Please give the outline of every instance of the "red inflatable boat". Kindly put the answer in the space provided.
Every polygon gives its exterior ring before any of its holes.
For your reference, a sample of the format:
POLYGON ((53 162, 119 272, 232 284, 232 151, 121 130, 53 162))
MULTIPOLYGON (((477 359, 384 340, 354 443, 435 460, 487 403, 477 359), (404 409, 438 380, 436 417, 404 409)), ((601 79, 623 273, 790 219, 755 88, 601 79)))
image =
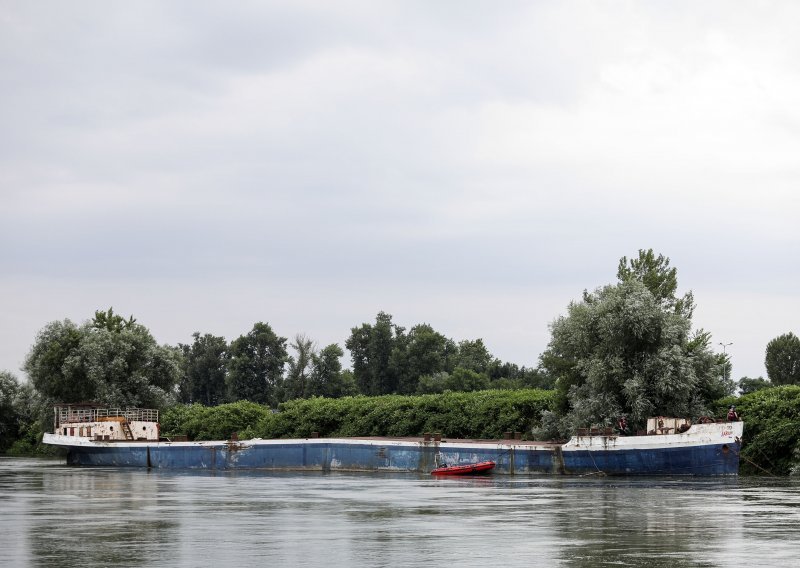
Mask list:
POLYGON ((484 462, 456 465, 446 465, 438 467, 431 471, 431 475, 467 475, 484 473, 489 471, 494 468, 496 464, 492 461, 482 461, 484 462))

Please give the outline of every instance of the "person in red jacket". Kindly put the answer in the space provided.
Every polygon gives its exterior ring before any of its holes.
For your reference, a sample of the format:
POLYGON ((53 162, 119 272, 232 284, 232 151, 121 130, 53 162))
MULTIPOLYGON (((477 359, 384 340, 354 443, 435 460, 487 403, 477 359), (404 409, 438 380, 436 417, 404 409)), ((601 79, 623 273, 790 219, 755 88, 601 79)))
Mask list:
POLYGON ((739 421, 739 417, 735 409, 735 406, 731 405, 728 411, 727 418, 728 421, 731 422, 735 421, 739 421))

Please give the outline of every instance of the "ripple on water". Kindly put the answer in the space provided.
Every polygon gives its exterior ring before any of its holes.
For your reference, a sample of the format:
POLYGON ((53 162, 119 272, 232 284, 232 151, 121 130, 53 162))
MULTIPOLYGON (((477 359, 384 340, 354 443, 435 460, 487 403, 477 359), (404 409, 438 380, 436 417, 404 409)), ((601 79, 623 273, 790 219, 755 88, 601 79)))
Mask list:
POLYGON ((70 468, 54 461, 1 458, 0 463, 0 566, 55 566, 162 565, 167 566, 238 565, 410 566, 425 563, 439 564, 525 566, 645 566, 649 568, 724 565, 792 566, 800 551, 796 537, 800 516, 800 484, 790 479, 666 479, 522 477, 493 476, 470 479, 441 479, 420 475, 376 474, 160 472, 143 470, 70 468))

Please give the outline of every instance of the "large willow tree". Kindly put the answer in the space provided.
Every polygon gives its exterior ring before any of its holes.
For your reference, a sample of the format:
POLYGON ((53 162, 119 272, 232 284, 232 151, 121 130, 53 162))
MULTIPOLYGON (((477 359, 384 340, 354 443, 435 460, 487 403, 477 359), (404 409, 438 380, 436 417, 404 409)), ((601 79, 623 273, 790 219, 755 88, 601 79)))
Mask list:
POLYGON ((584 293, 582 301, 570 303, 566 314, 551 324, 551 340, 541 359, 542 366, 557 379, 558 402, 556 410, 544 417, 550 435, 567 435, 582 426, 613 424, 617 417, 625 414, 633 427, 642 428, 650 415, 698 416, 706 413, 709 402, 732 392, 732 384, 720 378, 718 358, 710 349, 710 336, 703 331, 692 333, 691 318, 694 303, 690 292, 681 298, 675 296, 677 285, 676 270, 669 267, 669 260, 650 251, 639 251, 639 257, 629 262, 623 257, 618 272, 619 283, 584 293))
POLYGON ((158 345, 148 329, 131 318, 125 319, 109 310, 96 312, 93 320, 79 326, 68 320, 51 322, 40 331, 26 359, 24 367, 34 387, 48 402, 71 403, 92 401, 116 407, 163 407, 172 401, 172 393, 180 372, 180 353, 171 348, 158 345))

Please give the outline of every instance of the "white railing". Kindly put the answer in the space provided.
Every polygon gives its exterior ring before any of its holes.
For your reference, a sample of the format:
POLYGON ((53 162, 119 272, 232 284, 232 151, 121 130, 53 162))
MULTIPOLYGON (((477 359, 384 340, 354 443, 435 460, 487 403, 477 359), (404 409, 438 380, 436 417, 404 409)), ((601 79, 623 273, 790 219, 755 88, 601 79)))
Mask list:
POLYGON ((68 406, 54 406, 54 427, 57 429, 61 424, 87 422, 96 422, 103 418, 114 417, 123 417, 129 423, 133 421, 150 422, 158 422, 158 417, 159 411, 154 409, 141 409, 137 408, 117 409, 82 406, 68 406))

